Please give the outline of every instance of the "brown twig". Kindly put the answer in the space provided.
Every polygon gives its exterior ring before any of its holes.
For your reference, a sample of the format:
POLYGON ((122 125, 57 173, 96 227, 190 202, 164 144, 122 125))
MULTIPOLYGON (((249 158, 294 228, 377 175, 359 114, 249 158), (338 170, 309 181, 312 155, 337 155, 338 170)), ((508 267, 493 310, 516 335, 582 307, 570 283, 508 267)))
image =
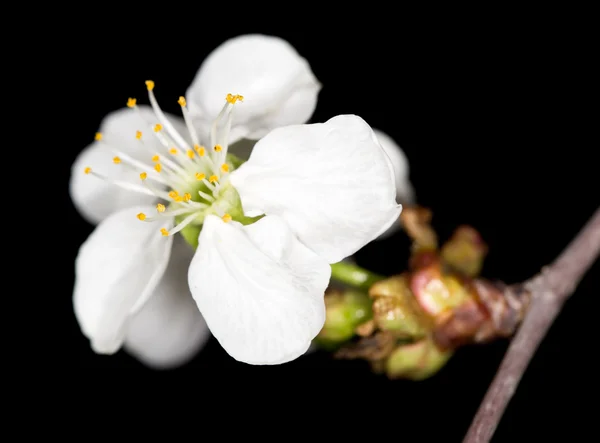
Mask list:
POLYGON ((463 443, 486 443, 490 441, 509 401, 513 395, 523 374, 540 343, 567 299, 574 291, 584 274, 593 263, 600 252, 600 208, 598 208, 592 217, 576 237, 553 263, 542 270, 541 274, 517 286, 531 292, 531 303, 523 322, 512 341, 497 373, 482 402, 463 443))

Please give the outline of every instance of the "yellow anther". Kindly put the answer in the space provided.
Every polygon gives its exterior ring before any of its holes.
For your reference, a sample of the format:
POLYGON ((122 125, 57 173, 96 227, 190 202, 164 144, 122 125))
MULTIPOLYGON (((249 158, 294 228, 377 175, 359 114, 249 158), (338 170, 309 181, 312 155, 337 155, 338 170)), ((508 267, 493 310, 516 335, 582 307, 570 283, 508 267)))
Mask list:
POLYGON ((168 236, 169 234, 169 232, 165 229, 167 228, 161 228, 161 230, 160 231, 163 236, 168 236))
POLYGON ((231 104, 235 104, 238 100, 241 101, 243 101, 243 96, 239 95, 233 95, 229 93, 226 97, 226 101, 231 104))
POLYGON ((175 155, 179 152, 178 151, 175 147, 173 147, 169 149, 169 153, 173 155, 175 155))
POLYGON ((183 197, 183 201, 187 202, 191 200, 191 194, 189 193, 185 193, 183 197))
POLYGON ((225 214, 222 216, 222 220, 226 223, 231 221, 232 219, 231 215, 227 214, 225 214))
POLYGON ((227 172, 229 171, 229 167, 228 164, 225 163, 221 165, 221 170, 226 173, 227 172))
POLYGON ((218 181, 218 177, 215 175, 211 175, 209 178, 209 182, 212 183, 214 183, 218 181))
POLYGON ((143 213, 139 213, 138 215, 137 213, 137 218, 142 221, 144 221, 146 219, 146 215, 143 213))
POLYGON ((138 130, 137 132, 136 130, 136 136, 135 134, 136 139, 141 140, 142 136, 142 132, 138 130))
POLYGON ((120 157, 116 156, 113 159, 113 163, 118 164, 122 163, 121 162, 121 161, 120 157))
POLYGON ((184 200, 183 197, 179 196, 177 196, 174 200, 177 202, 182 202, 184 200))
POLYGON ((158 162, 160 158, 159 155, 155 155, 152 157, 152 161, 154 162, 158 162))
POLYGON ((221 145, 218 145, 218 144, 214 146, 214 151, 217 152, 221 152, 222 150, 222 149, 221 145))
POLYGON ((162 167, 160 163, 157 163, 154 167, 155 171, 160 173, 162 169, 162 167))
POLYGON ((159 213, 161 213, 165 212, 166 208, 164 204, 158 203, 160 204, 157 204, 156 208, 159 213))
POLYGON ((190 159, 194 158, 195 154, 193 150, 189 150, 187 151, 187 155, 190 159))
POLYGON ((185 97, 181 96, 180 96, 178 100, 178 104, 183 107, 187 106, 186 105, 186 101, 185 97))
POLYGON ((195 145, 194 144, 194 148, 196 152, 197 152, 200 157, 201 155, 201 157, 205 155, 205 148, 203 146, 195 145))
POLYGON ((85 167, 84 172, 85 174, 89 174, 92 170, 91 167, 85 167))
POLYGON ((137 100, 134 98, 128 98, 127 102, 127 106, 130 108, 132 108, 136 106, 136 104, 137 100))
POLYGON ((102 133, 98 132, 97 131, 94 138, 97 142, 98 141, 102 140, 103 136, 102 133))
POLYGON ((147 173, 145 172, 141 172, 139 176, 141 180, 146 180, 147 176, 147 173))
POLYGON ((196 172, 198 173, 195 174, 195 178, 200 181, 201 180, 202 180, 207 176, 203 173, 196 172))
POLYGON ((154 132, 158 132, 162 130, 163 127, 162 126, 160 123, 156 123, 158 124, 155 124, 154 129, 153 127, 154 132))
POLYGON ((149 80, 145 81, 145 82, 148 91, 152 91, 153 90, 155 85, 154 81, 150 80, 149 80))
POLYGON ((175 200, 179 195, 178 192, 173 190, 174 191, 170 191, 168 194, 169 197, 175 200))

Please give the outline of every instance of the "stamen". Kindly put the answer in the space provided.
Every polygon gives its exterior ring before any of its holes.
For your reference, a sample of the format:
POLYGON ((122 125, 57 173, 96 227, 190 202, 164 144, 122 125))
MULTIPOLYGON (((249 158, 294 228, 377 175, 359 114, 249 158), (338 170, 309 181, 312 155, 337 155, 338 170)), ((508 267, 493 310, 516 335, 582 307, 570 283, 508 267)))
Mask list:
POLYGON ((200 181, 200 180, 204 180, 206 176, 204 173, 200 173, 198 171, 195 175, 196 179, 200 181))
POLYGON ((174 147, 173 147, 169 149, 169 153, 173 155, 179 154, 178 153, 179 151, 174 147))
POLYGON ((189 202, 191 199, 191 194, 189 193, 185 193, 183 197, 183 201, 185 202, 189 202))
POLYGON ((229 170, 229 165, 225 163, 224 162, 221 166, 221 170, 225 173, 227 173, 229 170))
POLYGON ((137 140, 141 140, 142 136, 142 132, 138 130, 137 132, 136 130, 136 136, 135 136, 137 140))
POLYGON ((151 160, 156 163, 157 162, 159 162, 160 158, 161 157, 157 154, 158 155, 154 155, 151 160))
POLYGON ((185 140, 177 131, 162 111, 155 97, 153 92, 154 86, 154 82, 150 80, 145 82, 148 90, 148 95, 152 108, 154 112, 158 118, 159 122, 163 125, 167 132, 175 142, 179 146, 185 149, 189 149, 190 148, 188 144, 185 140))
POLYGON ((218 124, 228 108, 230 107, 230 105, 227 101, 226 103, 223 107, 214 121, 211 126, 211 145, 214 146, 217 144, 217 136, 216 138, 217 132, 218 124))
POLYGON ((146 215, 143 213, 139 213, 138 215, 137 213, 137 218, 142 221, 144 221, 146 219, 146 215))
POLYGON ((215 183, 218 182, 218 177, 215 175, 211 175, 209 178, 209 182, 211 183, 215 183))
POLYGON ((156 208, 159 213, 161 213, 165 212, 166 208, 164 204, 158 203, 160 204, 157 204, 156 208))
POLYGON ((215 200, 215 198, 211 195, 199 190, 198 193, 201 197, 210 202, 214 202, 215 200))
POLYGON ((128 98, 127 105, 127 107, 132 108, 136 106, 136 104, 137 100, 134 98, 128 98))
POLYGON ((192 150, 188 150, 187 153, 188 158, 193 159, 195 155, 194 151, 192 150))
POLYGON ((167 228, 161 228, 160 231, 163 236, 169 236, 169 232, 165 229, 167 228))
POLYGON ((153 128, 154 132, 160 132, 163 128, 163 127, 160 123, 156 123, 158 124, 155 124, 153 128))
POLYGON ((214 193, 216 191, 216 187, 205 178, 201 181, 214 193))
POLYGON ((244 97, 240 95, 232 95, 230 92, 226 97, 226 101, 232 105, 236 103, 236 101, 243 101, 243 99, 244 97))
POLYGON ((162 165, 159 163, 157 163, 154 167, 154 168, 156 171, 156 172, 160 173, 162 169, 162 165))
POLYGON ((195 144, 194 148, 196 152, 197 152, 200 157, 204 157, 205 155, 205 149, 204 147, 197 144, 195 144))
POLYGON ((147 173, 146 172, 142 172, 141 174, 140 172, 140 176, 139 174, 141 180, 144 181, 142 180, 146 180, 147 176, 147 173))
POLYGON ((110 179, 108 177, 98 173, 94 172, 90 167, 86 167, 84 171, 87 174, 91 174, 96 177, 114 185, 118 186, 124 189, 137 192, 142 194, 161 197, 160 193, 143 186, 136 185, 125 181, 110 179))
POLYGON ((226 223, 230 222, 232 219, 231 215, 230 215, 226 213, 222 216, 222 220, 226 223))
POLYGON ((193 213, 187 217, 181 222, 176 226, 168 232, 168 235, 172 235, 180 231, 193 221, 195 219, 198 217, 198 213, 193 213))
POLYGON ((98 141, 102 140, 103 136, 102 133, 98 132, 96 132, 94 137, 95 141, 98 141))
POLYGON ((194 145, 199 145, 199 139, 196 131, 189 115, 186 105, 187 105, 186 100, 183 96, 179 98, 178 102, 181 106, 183 115, 188 131, 190 134, 194 145))
MULTIPOLYGON (((150 168, 150 165, 140 161, 133 158, 121 151, 115 150, 114 153, 118 155, 113 159, 113 163, 124 163, 137 173, 141 170, 142 172, 150 168)), ((163 177, 158 176, 153 173, 149 178, 164 184, 168 184, 163 177)))
POLYGON ((222 146, 217 144, 217 145, 214 146, 214 151, 217 152, 221 152, 222 150, 222 146))

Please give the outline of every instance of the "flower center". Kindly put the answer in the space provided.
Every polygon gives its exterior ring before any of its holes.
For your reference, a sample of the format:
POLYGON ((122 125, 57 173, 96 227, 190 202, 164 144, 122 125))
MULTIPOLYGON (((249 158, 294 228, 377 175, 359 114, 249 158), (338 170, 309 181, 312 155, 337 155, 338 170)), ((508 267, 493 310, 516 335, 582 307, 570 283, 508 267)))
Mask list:
MULTIPOLYGON (((136 216, 140 221, 148 222, 167 217, 175 217, 175 226, 168 231, 164 228, 160 231, 164 236, 172 235, 183 230, 188 226, 195 229, 183 234, 190 243, 195 244, 204 218, 211 213, 217 215, 227 222, 234 220, 247 224, 256 219, 244 217, 238 193, 229 183, 229 174, 243 162, 228 152, 228 141, 234 105, 244 98, 240 95, 227 94, 223 107, 211 126, 209 149, 202 145, 189 115, 185 98, 180 96, 179 101, 191 143, 187 142, 166 117, 153 94, 154 82, 150 80, 146 82, 149 99, 156 121, 151 123, 138 108, 136 98, 128 98, 127 106, 137 111, 141 119, 147 123, 150 134, 157 139, 162 147, 161 152, 153 152, 144 142, 145 137, 141 131, 137 130, 131 135, 138 140, 141 149, 146 149, 149 162, 140 161, 116 149, 113 163, 118 166, 130 168, 138 174, 140 181, 136 183, 112 179, 88 167, 83 171, 125 189, 155 196, 162 200, 156 206, 156 214, 152 215, 141 213, 136 216)), ((96 133, 96 141, 102 141, 104 136, 100 133, 96 133)))

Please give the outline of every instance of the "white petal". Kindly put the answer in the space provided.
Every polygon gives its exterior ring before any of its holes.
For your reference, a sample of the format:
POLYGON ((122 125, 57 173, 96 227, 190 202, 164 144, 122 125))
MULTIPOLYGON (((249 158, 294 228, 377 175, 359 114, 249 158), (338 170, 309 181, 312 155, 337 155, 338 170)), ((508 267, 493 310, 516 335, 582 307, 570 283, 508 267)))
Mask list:
POLYGON ((173 239, 173 247, 169 264, 160 282, 144 306, 130 320, 125 339, 124 349, 147 366, 157 369, 171 369, 185 364, 195 356, 210 337, 210 332, 195 303, 189 290, 187 275, 194 251, 180 236, 173 239))
POLYGON ((73 300, 76 317, 84 335, 90 339, 91 345, 95 352, 109 354, 116 352, 122 344, 130 315, 143 306, 162 277, 169 259, 173 237, 163 237, 159 231, 162 226, 169 230, 173 221, 166 218, 164 222, 141 222, 135 217, 139 212, 152 213, 153 207, 142 206, 125 209, 113 214, 100 223, 81 246, 75 264, 75 283, 73 300))
POLYGON ((315 77, 307 61, 286 41, 277 37, 255 34, 238 36, 229 40, 218 47, 206 58, 186 94, 191 115, 202 127, 207 128, 219 112, 225 101, 225 97, 228 93, 244 95, 244 101, 236 106, 230 139, 232 143, 242 138, 258 139, 274 128, 283 125, 307 122, 314 111, 321 86, 315 77))
POLYGON ((237 360, 252 364, 280 364, 294 359, 306 352, 313 338, 319 333, 325 321, 324 293, 329 281, 331 270, 329 265, 297 240, 283 220, 277 217, 268 216, 251 225, 245 227, 235 222, 226 223, 216 216, 210 215, 205 220, 200 236, 198 248, 190 266, 188 275, 191 292, 211 331, 226 351, 237 360))
POLYGON ((394 170, 397 195, 397 199, 400 203, 407 204, 412 204, 415 200, 414 189, 409 179, 409 163, 405 154, 398 144, 388 135, 381 131, 373 128, 375 134, 381 145, 390 159, 394 170))
POLYGON ((357 251, 387 229, 399 216, 401 208, 395 201, 396 192, 394 173, 391 163, 368 124, 362 118, 352 115, 341 115, 333 118, 323 124, 298 125, 275 129, 256 144, 248 161, 230 175, 231 182, 240 194, 244 212, 255 215, 259 213, 279 215, 285 220, 303 243, 331 263, 337 262, 357 251))
MULTIPOLYGON (((397 201, 403 204, 413 204, 415 201, 415 196, 414 189, 409 179, 409 163, 405 154, 398 144, 388 135, 378 129, 373 129, 375 134, 381 145, 390 159, 394 169, 397 195, 396 195, 397 201)), ((400 219, 394 223, 382 234, 378 237, 378 241, 387 238, 400 229, 401 225, 400 219)))
MULTIPOLYGON (((133 183, 140 183, 139 172, 133 171, 123 164, 115 165, 112 161, 116 150, 123 152, 137 160, 145 162, 152 168, 152 153, 163 152, 164 148, 153 134, 148 125, 157 121, 150 107, 139 105, 140 113, 148 119, 147 123, 134 109, 126 108, 108 114, 102 122, 99 130, 103 135, 102 141, 92 143, 79 154, 72 167, 69 188, 71 198, 76 208, 85 219, 93 224, 98 223, 109 215, 119 210, 136 205, 152 204, 156 198, 118 187, 94 176, 84 174, 84 168, 88 167, 112 179, 126 181, 133 183), (143 132, 144 146, 135 138, 137 129, 143 132)), ((172 116, 167 116, 177 130, 186 129, 182 119, 172 116)))

